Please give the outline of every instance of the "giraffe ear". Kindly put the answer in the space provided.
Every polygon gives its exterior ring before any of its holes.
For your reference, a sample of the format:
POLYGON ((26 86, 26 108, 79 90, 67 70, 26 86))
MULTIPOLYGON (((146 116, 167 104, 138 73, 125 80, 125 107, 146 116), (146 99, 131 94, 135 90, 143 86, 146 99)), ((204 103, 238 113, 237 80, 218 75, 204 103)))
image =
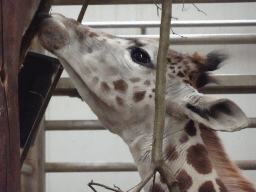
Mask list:
POLYGON ((241 109, 233 102, 227 99, 214 99, 211 97, 206 96, 202 96, 202 97, 198 103, 194 104, 187 103, 185 112, 188 117, 213 129, 217 131, 227 131, 231 132, 233 131, 237 131, 249 125, 249 120, 241 109))

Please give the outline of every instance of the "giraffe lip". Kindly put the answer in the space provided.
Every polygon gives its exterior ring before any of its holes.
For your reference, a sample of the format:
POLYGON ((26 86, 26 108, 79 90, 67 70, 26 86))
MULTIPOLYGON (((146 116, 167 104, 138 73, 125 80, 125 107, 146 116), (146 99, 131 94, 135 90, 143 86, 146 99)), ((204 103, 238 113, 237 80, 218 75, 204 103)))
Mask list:
POLYGON ((62 48, 68 44, 69 44, 70 40, 69 32, 67 30, 65 25, 58 19, 56 19, 50 15, 46 14, 40 15, 41 19, 37 34, 41 44, 42 44, 44 48, 53 53, 54 52, 55 54, 55 50, 61 49, 62 48))

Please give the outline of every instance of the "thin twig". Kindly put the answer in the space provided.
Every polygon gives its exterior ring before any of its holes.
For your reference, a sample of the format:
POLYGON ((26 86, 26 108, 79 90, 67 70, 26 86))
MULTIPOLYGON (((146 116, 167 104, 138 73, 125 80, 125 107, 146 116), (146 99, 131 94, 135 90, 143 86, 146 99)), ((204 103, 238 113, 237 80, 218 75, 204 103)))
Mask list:
POLYGON ((96 183, 95 184, 92 180, 89 184, 88 182, 88 186, 95 192, 97 192, 93 186, 94 185, 105 188, 105 189, 116 192, 125 192, 119 189, 121 188, 115 186, 115 188, 112 188, 102 184, 96 183), (115 189, 116 188, 118 189, 115 189))
POLYGON ((183 12, 188 10, 190 8, 185 8, 185 0, 183 0, 183 5, 182 10, 183 12))
POLYGON ((173 35, 175 35, 179 36, 183 38, 188 38, 184 36, 174 32, 174 31, 171 26, 170 30, 171 30, 173 35))
POLYGON ((133 192, 140 192, 142 189, 148 182, 153 176, 155 173, 155 169, 153 168, 151 168, 150 172, 148 174, 137 186, 133 192))
POLYGON ((157 16, 159 16, 159 10, 163 10, 162 9, 155 1, 156 0, 153 0, 155 5, 157 8, 157 16))
POLYGON ((202 13, 206 15, 207 15, 205 12, 200 9, 193 3, 192 4, 197 10, 197 11, 202 13))

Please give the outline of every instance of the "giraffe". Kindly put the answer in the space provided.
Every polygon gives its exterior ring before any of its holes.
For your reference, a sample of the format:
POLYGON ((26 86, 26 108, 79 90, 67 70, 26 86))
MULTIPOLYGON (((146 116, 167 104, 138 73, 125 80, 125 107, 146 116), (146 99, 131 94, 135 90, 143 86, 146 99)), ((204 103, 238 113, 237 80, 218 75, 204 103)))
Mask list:
MULTIPOLYGON (((131 153, 138 168, 139 173, 142 179, 146 177, 150 169, 153 128, 154 122, 154 107, 156 63, 158 48, 158 40, 143 38, 122 38, 101 32, 83 25, 72 19, 68 19, 59 14, 48 15, 44 14, 38 30, 38 38, 43 46, 58 57, 84 101, 89 105, 92 110, 98 117, 101 123, 111 132, 119 135, 129 147, 131 153)), ((164 158, 177 180, 181 192, 256 192, 255 186, 242 176, 241 172, 229 158, 226 153, 216 131, 235 131, 241 129, 249 124, 248 118, 236 104, 227 99, 218 99, 198 93, 197 89, 215 81, 209 75, 209 71, 214 71, 227 59, 227 55, 219 51, 212 51, 204 57, 197 53, 191 54, 185 54, 169 49, 167 54, 166 93, 166 99, 165 103, 166 109, 163 148, 164 158)), ((145 185, 144 190, 148 192, 159 192, 168 191, 165 181, 157 174, 154 186, 152 180, 145 185)))

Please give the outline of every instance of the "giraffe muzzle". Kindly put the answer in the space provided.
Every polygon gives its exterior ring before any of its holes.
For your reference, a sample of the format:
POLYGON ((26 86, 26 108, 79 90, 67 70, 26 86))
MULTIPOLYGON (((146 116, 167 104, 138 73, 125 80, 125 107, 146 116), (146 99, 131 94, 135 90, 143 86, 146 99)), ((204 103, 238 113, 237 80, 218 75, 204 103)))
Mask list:
POLYGON ((62 48, 70 42, 70 36, 68 31, 65 25, 60 21, 61 17, 62 16, 57 16, 60 18, 56 18, 51 15, 47 14, 43 13, 45 14, 39 14, 38 18, 39 22, 38 37, 41 43, 45 48, 46 49, 51 52, 54 53, 54 51, 62 48))

